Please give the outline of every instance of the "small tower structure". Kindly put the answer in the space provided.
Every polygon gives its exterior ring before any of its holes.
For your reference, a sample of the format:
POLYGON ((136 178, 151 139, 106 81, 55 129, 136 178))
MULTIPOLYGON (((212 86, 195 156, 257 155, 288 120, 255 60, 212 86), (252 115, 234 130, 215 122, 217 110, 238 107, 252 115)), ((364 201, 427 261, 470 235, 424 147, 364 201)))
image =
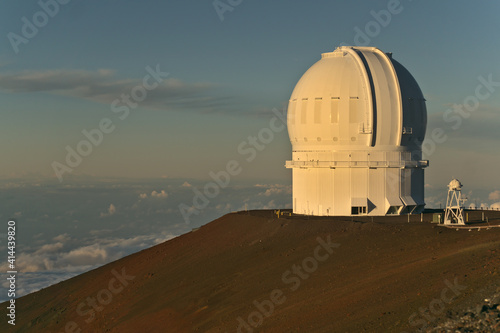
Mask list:
POLYGON ((463 186, 458 179, 454 179, 448 185, 449 191, 448 189, 447 202, 445 212, 444 225, 465 225, 464 218, 463 203, 468 199, 462 196, 461 188, 463 186))

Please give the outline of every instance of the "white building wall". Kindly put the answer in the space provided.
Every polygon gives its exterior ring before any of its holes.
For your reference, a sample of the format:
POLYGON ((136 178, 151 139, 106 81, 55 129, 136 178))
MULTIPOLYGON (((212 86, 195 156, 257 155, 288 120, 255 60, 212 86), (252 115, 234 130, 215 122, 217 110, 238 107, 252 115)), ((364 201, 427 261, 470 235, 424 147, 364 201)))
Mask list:
POLYGON ((385 169, 381 168, 377 168, 375 169, 369 169, 368 197, 374 206, 373 210, 368 212, 374 215, 385 215, 386 211, 385 204, 385 196, 386 198, 385 189, 385 169))
POLYGON ((319 215, 351 215, 354 207, 367 207, 361 212, 371 215, 398 214, 423 208, 424 202, 424 163, 419 160, 420 142, 425 134, 426 116, 425 103, 419 87, 406 69, 386 54, 375 48, 365 47, 340 47, 335 52, 323 54, 322 59, 312 66, 297 83, 289 103, 288 130, 293 149, 292 159, 286 166, 293 169, 293 208, 295 213, 319 215), (417 152, 413 157, 411 151, 417 152))

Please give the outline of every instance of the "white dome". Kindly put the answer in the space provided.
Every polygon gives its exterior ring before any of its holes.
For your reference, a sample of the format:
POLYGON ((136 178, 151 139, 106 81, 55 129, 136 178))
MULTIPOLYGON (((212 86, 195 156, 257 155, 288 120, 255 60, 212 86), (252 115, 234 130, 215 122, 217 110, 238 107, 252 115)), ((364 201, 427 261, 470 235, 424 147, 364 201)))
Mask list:
POLYGON ((461 182, 457 179, 453 179, 449 184, 448 186, 450 190, 458 190, 462 188, 462 186, 461 182))
POLYGON ((374 47, 339 47, 333 52, 322 54, 322 58, 309 69, 298 82, 290 98, 288 111, 288 129, 291 142, 294 148, 305 149, 315 146, 336 146, 331 148, 338 150, 345 148, 351 150, 356 146, 365 149, 370 146, 386 149, 390 147, 409 146, 420 147, 425 135, 427 117, 426 113, 425 100, 419 87, 412 75, 390 55, 374 47))
POLYGON ((421 145, 425 136, 427 119, 425 100, 419 87, 412 75, 390 55, 374 47, 346 47, 338 47, 334 52, 322 54, 322 58, 306 71, 293 90, 289 103, 287 121, 289 135, 292 146, 292 160, 286 162, 286 167, 293 169, 293 213, 313 215, 376 215, 418 213, 424 209, 424 169, 429 161, 423 161, 421 145))

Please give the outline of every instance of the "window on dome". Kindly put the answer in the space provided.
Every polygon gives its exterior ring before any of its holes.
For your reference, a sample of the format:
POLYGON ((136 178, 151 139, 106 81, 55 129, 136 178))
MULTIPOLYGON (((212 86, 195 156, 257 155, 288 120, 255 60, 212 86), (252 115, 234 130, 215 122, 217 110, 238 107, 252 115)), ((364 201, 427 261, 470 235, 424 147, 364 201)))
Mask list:
POLYGON ((316 124, 320 124, 321 122, 321 114, 322 102, 322 98, 320 97, 315 99, 314 116, 314 123, 316 124))
POLYGON ((331 100, 331 106, 330 115, 331 123, 338 123, 339 115, 338 110, 338 106, 340 99, 339 97, 332 97, 331 100))
POLYGON ((303 98, 302 100, 301 113, 301 124, 306 124, 307 116, 307 104, 308 100, 307 98, 303 98))

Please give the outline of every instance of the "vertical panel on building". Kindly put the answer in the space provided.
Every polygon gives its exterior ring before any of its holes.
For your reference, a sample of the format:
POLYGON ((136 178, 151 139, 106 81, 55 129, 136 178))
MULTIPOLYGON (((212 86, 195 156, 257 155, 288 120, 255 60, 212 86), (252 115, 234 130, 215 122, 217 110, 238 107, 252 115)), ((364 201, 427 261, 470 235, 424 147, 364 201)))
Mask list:
POLYGON ((424 197, 424 170, 419 168, 415 168, 417 169, 412 169, 411 182, 411 190, 412 196, 417 205, 423 205, 425 204, 424 197))
POLYGON ((330 113, 330 122, 335 124, 339 122, 339 106, 340 98, 338 97, 333 97, 332 96, 330 106, 331 104, 330 113))
POLYGON ((323 103, 322 102, 322 98, 317 98, 315 99, 314 110, 314 122, 315 124, 319 124, 321 123, 322 111, 322 107, 323 103))
POLYGON ((350 178, 351 180, 350 172, 350 168, 336 168, 334 178, 335 185, 334 192, 335 200, 336 198, 334 209, 336 215, 351 215, 350 204, 351 200, 350 185, 350 178))
POLYGON ((416 203, 413 199, 411 195, 411 177, 412 169, 402 169, 401 172, 401 197, 403 201, 406 206, 404 213, 411 213, 415 207, 416 203))
POLYGON ((302 187, 304 190, 302 195, 303 201, 302 199, 303 205, 303 214, 310 214, 310 208, 309 210, 310 203, 310 199, 313 195, 311 186, 312 182, 313 184, 314 178, 312 175, 311 169, 307 168, 308 169, 301 169, 301 170, 303 174, 303 180, 302 187))
POLYGON ((325 180, 324 178, 325 186, 325 200, 323 201, 323 205, 325 214, 330 216, 333 215, 334 195, 334 184, 333 170, 329 168, 325 168, 325 180))
POLYGON ((324 179, 325 175, 325 169, 323 168, 317 168, 316 171, 316 177, 317 187, 318 185, 316 200, 315 199, 316 205, 316 210, 319 216, 320 215, 324 215, 323 212, 323 205, 325 190, 325 183, 324 179))
POLYGON ((302 98, 301 111, 301 124, 306 124, 307 122, 307 112, 308 100, 309 99, 305 98, 303 100, 302 98))
POLYGON ((305 195, 307 195, 305 185, 307 179, 305 179, 306 175, 304 171, 306 169, 297 168, 293 168, 293 194, 295 199, 296 205, 296 212, 300 214, 305 214, 303 204, 305 195))
POLYGON ((317 214, 317 205, 318 195, 319 185, 317 180, 318 178, 318 169, 316 168, 312 168, 308 169, 308 173, 309 171, 311 181, 307 184, 309 188, 308 193, 310 193, 310 195, 308 199, 309 203, 308 210, 309 208, 308 214, 312 215, 317 214))
MULTIPOLYGON (((360 167, 352 167, 351 170, 351 198, 362 199, 366 206, 367 199, 368 195, 368 191, 367 187, 368 183, 368 169, 364 167, 358 168, 360 167)), ((365 215, 367 212, 365 210, 365 215)))
POLYGON ((375 207, 373 211, 374 214, 383 215, 386 213, 385 202, 385 187, 384 181, 385 177, 383 168, 372 168, 367 172, 369 172, 368 191, 368 198, 372 203, 375 207))
POLYGON ((386 205, 386 213, 391 214, 398 214, 403 204, 401 200, 400 195, 401 169, 397 168, 386 168, 385 170, 386 174, 385 181, 386 205))

